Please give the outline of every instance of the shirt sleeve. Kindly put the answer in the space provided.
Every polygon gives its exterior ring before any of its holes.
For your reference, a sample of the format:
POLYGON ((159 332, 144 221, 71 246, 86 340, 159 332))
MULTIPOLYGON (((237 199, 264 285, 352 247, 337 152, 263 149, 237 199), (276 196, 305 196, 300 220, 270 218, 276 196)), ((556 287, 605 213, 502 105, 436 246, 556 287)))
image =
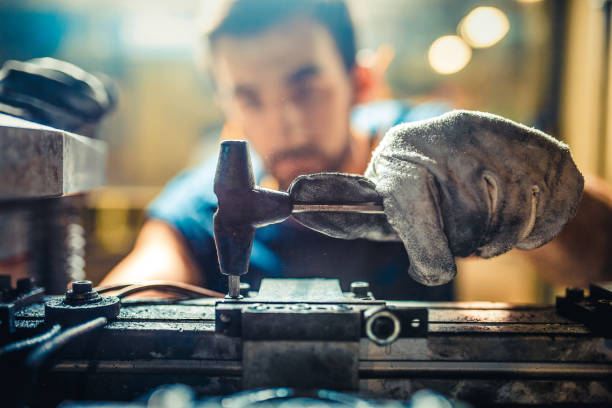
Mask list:
POLYGON ((213 190, 214 176, 216 161, 216 156, 204 162, 201 166, 183 171, 169 183, 147 208, 148 218, 161 220, 172 226, 180 232, 186 241, 199 266, 208 273, 211 268, 218 270, 213 235, 213 215, 217 206, 217 200, 213 190))
POLYGON ((437 101, 428 102, 420 104, 414 104, 405 100, 383 100, 361 105, 354 108, 351 114, 351 125, 353 129, 360 133, 368 135, 373 139, 380 138, 392 127, 401 123, 417 121, 427 119, 441 115, 453 109, 451 105, 445 102, 437 101))
MULTIPOLYGON (((217 199, 214 193, 214 179, 218 154, 214 154, 200 166, 182 172, 166 185, 160 194, 147 206, 147 216, 151 219, 155 219, 163 221, 175 228, 184 238, 198 266, 205 276, 207 286, 212 289, 219 290, 225 290, 220 286, 216 286, 219 270, 213 232, 213 216, 217 208, 217 199)), ((278 263, 270 250, 258 239, 259 233, 254 241, 251 262, 252 266, 261 266, 269 268, 278 268, 278 263)), ((263 167, 261 159, 251 150, 251 160, 255 177, 258 181, 263 174, 263 167)))

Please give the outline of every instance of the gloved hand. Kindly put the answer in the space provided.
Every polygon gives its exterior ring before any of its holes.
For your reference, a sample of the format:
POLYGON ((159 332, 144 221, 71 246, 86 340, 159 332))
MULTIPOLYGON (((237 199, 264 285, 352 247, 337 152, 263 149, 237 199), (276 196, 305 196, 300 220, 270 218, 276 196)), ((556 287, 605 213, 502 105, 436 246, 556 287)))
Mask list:
POLYGON ((568 147, 543 133, 495 115, 468 111, 454 111, 433 119, 400 125, 389 130, 375 151, 364 177, 334 173, 325 173, 297 177, 289 191, 294 201, 331 203, 373 201, 382 196, 386 218, 379 215, 336 213, 305 213, 293 215, 297 220, 307 226, 337 238, 387 240, 402 239, 411 262, 409 273, 415 280, 427 285, 438 285, 450 281, 456 274, 455 256, 464 257, 474 254, 486 258, 501 254, 513 248, 534 249, 553 239, 573 216, 583 190, 583 178, 572 160, 568 147))
POLYGON ((72 64, 51 58, 39 58, 23 62, 11 60, 6 62, 0 71, 0 112, 19 117, 32 121, 65 130, 93 136, 93 129, 103 116, 114 108, 117 98, 115 88, 111 81, 101 74, 97 77, 72 64))

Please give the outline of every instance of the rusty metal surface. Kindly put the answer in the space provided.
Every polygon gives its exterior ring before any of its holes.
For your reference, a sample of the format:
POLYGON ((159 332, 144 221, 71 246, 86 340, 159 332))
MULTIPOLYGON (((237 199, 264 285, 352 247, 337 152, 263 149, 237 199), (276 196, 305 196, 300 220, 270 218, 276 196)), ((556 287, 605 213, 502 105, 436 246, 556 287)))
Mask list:
POLYGON ((586 380, 580 381, 548 381, 544 380, 534 381, 515 380, 507 381, 491 379, 487 380, 467 379, 415 379, 389 378, 384 380, 374 379, 360 380, 360 390, 379 396, 383 395, 389 398, 407 401, 414 392, 420 389, 432 389, 451 397, 466 401, 471 401, 481 406, 516 406, 520 404, 550 406, 554 404, 566 404, 574 402, 570 406, 608 406, 612 400, 612 392, 609 381, 586 380))
POLYGON ((599 337, 552 336, 545 336, 535 333, 531 335, 515 335, 502 337, 493 335, 489 336, 478 336, 466 335, 449 337, 445 336, 430 336, 425 339, 399 339, 390 346, 382 347, 365 340, 360 341, 360 359, 364 360, 385 361, 401 360, 438 361, 506 361, 591 362, 612 364, 612 346, 608 340, 599 337))
POLYGON ((361 361, 359 368, 361 378, 377 378, 400 377, 410 378, 419 377, 448 378, 459 378, 463 379, 472 378, 487 379, 491 378, 504 379, 520 378, 547 379, 597 379, 612 380, 612 373, 609 365, 576 363, 540 362, 522 362, 442 361, 361 361))
POLYGON ((570 320, 558 315, 553 307, 548 308, 526 309, 515 310, 511 309, 469 310, 463 309, 436 309, 430 308, 429 318, 432 323, 495 323, 512 324, 516 323, 533 324, 576 324, 570 320))
MULTIPOLYGON (((356 342, 349 342, 352 351, 338 344, 343 351, 321 350, 320 356, 343 356, 345 365, 355 360, 360 391, 377 397, 407 400, 418 389, 427 388, 467 401, 485 401, 487 405, 553 403, 603 404, 612 401, 612 340, 594 335, 584 326, 558 316, 552 306, 523 305, 515 308, 511 305, 498 303, 458 303, 390 302, 394 306, 428 306, 430 319, 429 332, 427 338, 400 338, 391 345, 379 346, 364 338, 356 342)), ((132 391, 173 381, 188 383, 210 395, 237 391, 243 387, 243 375, 247 371, 267 370, 271 355, 282 349, 288 351, 300 342, 281 340, 275 343, 249 342, 215 333, 214 298, 156 305, 126 300, 118 318, 101 331, 96 343, 78 345, 63 352, 48 382, 56 386, 87 378, 87 384, 92 384, 91 395, 109 395, 117 392, 119 382, 129 383, 132 391), (243 366, 243 351, 255 357, 248 367, 243 366)), ((17 326, 30 330, 42 323, 43 309, 34 304, 17 314, 17 326)), ((311 353, 303 352, 303 364, 311 353)), ((289 375, 293 372, 288 368, 282 375, 289 375)), ((280 365, 294 364, 288 360, 280 365)))
POLYGON ((242 369, 243 385, 245 389, 283 386, 310 389, 322 388, 326 389, 357 390, 359 377, 358 342, 350 341, 330 341, 326 342, 300 341, 277 341, 273 342, 253 341, 244 341, 243 346, 243 365, 242 369))
POLYGON ((0 185, 0 201, 56 197, 88 191, 104 184, 106 164, 106 146, 104 142, 8 116, 0 114, 0 185))

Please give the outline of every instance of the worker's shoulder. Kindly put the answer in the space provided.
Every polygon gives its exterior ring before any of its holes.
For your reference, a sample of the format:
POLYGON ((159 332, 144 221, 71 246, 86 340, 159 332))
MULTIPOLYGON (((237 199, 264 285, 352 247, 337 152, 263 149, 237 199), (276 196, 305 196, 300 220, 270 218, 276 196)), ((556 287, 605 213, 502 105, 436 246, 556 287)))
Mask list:
MULTIPOLYGON (((217 156, 216 152, 197 166, 184 170, 176 176, 167 184, 159 195, 149 204, 147 211, 149 216, 155 218, 167 218, 168 215, 176 214, 183 217, 187 214, 201 214, 214 211, 217 205, 217 198, 214 192, 214 179, 216 171, 217 156)), ((251 152, 253 156, 253 169, 256 179, 260 178, 263 171, 261 163, 258 157, 251 152)))
POLYGON ((162 191, 149 206, 149 212, 165 207, 173 207, 171 208, 183 207, 188 204, 192 205, 205 205, 216 206, 217 201, 213 191, 213 187, 215 170, 215 162, 212 158, 206 160, 199 166, 183 170, 176 176, 164 187, 162 191))
POLYGON ((438 116, 452 110, 452 106, 449 103, 441 101, 430 101, 422 103, 415 103, 409 100, 382 100, 370 103, 361 105, 354 108, 351 114, 351 125, 354 130, 362 134, 370 135, 373 137, 380 137, 390 128, 400 123, 417 121, 438 116))

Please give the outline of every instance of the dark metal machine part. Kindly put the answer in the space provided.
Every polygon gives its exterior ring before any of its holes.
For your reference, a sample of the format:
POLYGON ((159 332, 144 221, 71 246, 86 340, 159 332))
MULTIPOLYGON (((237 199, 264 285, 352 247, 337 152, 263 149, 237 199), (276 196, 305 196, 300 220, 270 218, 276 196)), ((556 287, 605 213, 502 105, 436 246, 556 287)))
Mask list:
POLYGON ((43 288, 35 286, 32 278, 22 278, 17 280, 16 287, 13 288, 10 275, 0 275, 0 339, 6 338, 14 333, 16 329, 15 324, 15 315, 17 311, 31 304, 43 301, 44 292, 43 288))
POLYGON ((114 319, 118 316, 121 305, 119 298, 114 296, 99 295, 94 289, 91 281, 76 281, 72 283, 72 289, 67 290, 65 296, 52 298, 46 301, 44 306, 45 314, 45 322, 48 324, 59 323, 66 326, 78 324, 99 317, 104 317, 110 320, 114 319))
POLYGON ((0 267, 18 262, 26 264, 27 272, 45 287, 47 293, 59 294, 64 292, 67 282, 84 278, 84 258, 85 236, 80 217, 80 212, 84 204, 84 193, 104 184, 106 160, 106 142, 45 126, 0 113, 0 208, 0 267))
POLYGON ((258 295, 252 299, 218 301, 215 310, 215 331, 226 336, 240 337, 242 341, 242 379, 244 389, 282 386, 305 389, 322 388, 358 391, 359 385, 359 341, 363 336, 377 342, 381 340, 365 328, 377 325, 382 316, 366 314, 372 309, 386 313, 394 319, 397 330, 381 334, 382 341, 392 342, 399 337, 412 337, 425 336, 427 331, 427 310, 423 308, 405 308, 391 313, 382 301, 366 301, 343 295, 337 279, 264 279, 258 295), (412 327, 409 322, 418 320, 418 326, 412 327))
MULTIPOLYGON (((248 315, 240 329, 247 331, 241 336, 224 334, 214 327, 221 317, 215 310, 217 299, 202 299, 177 302, 124 301, 120 314, 93 338, 73 344, 61 352, 49 373, 41 378, 41 399, 33 406, 48 406, 64 400, 135 400, 160 385, 180 382, 188 385, 201 395, 226 395, 243 390, 245 376, 253 369, 269 370, 268 362, 257 358, 245 363, 256 350, 270 356, 291 351, 292 347, 311 342, 313 354, 338 356, 337 363, 356 371, 359 394, 382 399, 408 400, 416 390, 426 388, 482 406, 573 404, 583 406, 604 406, 612 401, 612 340, 593 333, 582 324, 559 316, 553 306, 523 306, 485 302, 466 303, 456 302, 361 301, 366 310, 385 306, 389 311, 427 308, 428 322, 426 337, 399 337, 389 345, 379 345, 360 334, 355 341, 356 314, 351 309, 359 307, 359 300, 348 293, 346 305, 352 308, 332 316, 332 309, 340 303, 313 302, 310 307, 325 306, 318 312, 306 312, 304 302, 292 302, 286 299, 276 304, 249 299, 223 302, 226 307, 246 301, 245 307, 260 305, 271 307, 281 306, 279 317, 284 315, 279 331, 266 333, 259 323, 272 327, 277 316, 269 309, 249 312, 239 308, 241 318, 248 315), (302 324, 316 320, 306 316, 317 314, 328 324, 339 324, 338 340, 320 340, 335 333, 330 329, 316 333, 307 332, 301 343, 292 339, 302 324), (328 350, 315 348, 327 344, 328 350), (288 338, 270 340, 274 336, 288 338), (349 359, 353 351, 357 359, 349 359), (288 331, 280 330, 284 324, 288 331)), ((30 332, 44 324, 44 306, 38 302, 16 313, 17 332, 30 332)), ((307 288, 295 290, 301 300, 312 290, 307 288)), ((349 374, 344 386, 353 385, 355 380, 349 374)), ((322 287, 320 282, 311 284, 310 288, 322 287)), ((331 372, 326 381, 334 378, 331 372)))
POLYGON ((556 307, 559 314, 573 320, 583 323, 595 333, 599 334, 608 338, 612 338, 612 281, 605 284, 591 284, 589 288, 589 296, 585 296, 583 289, 577 288, 568 288, 564 297, 557 297, 556 302, 556 307))

